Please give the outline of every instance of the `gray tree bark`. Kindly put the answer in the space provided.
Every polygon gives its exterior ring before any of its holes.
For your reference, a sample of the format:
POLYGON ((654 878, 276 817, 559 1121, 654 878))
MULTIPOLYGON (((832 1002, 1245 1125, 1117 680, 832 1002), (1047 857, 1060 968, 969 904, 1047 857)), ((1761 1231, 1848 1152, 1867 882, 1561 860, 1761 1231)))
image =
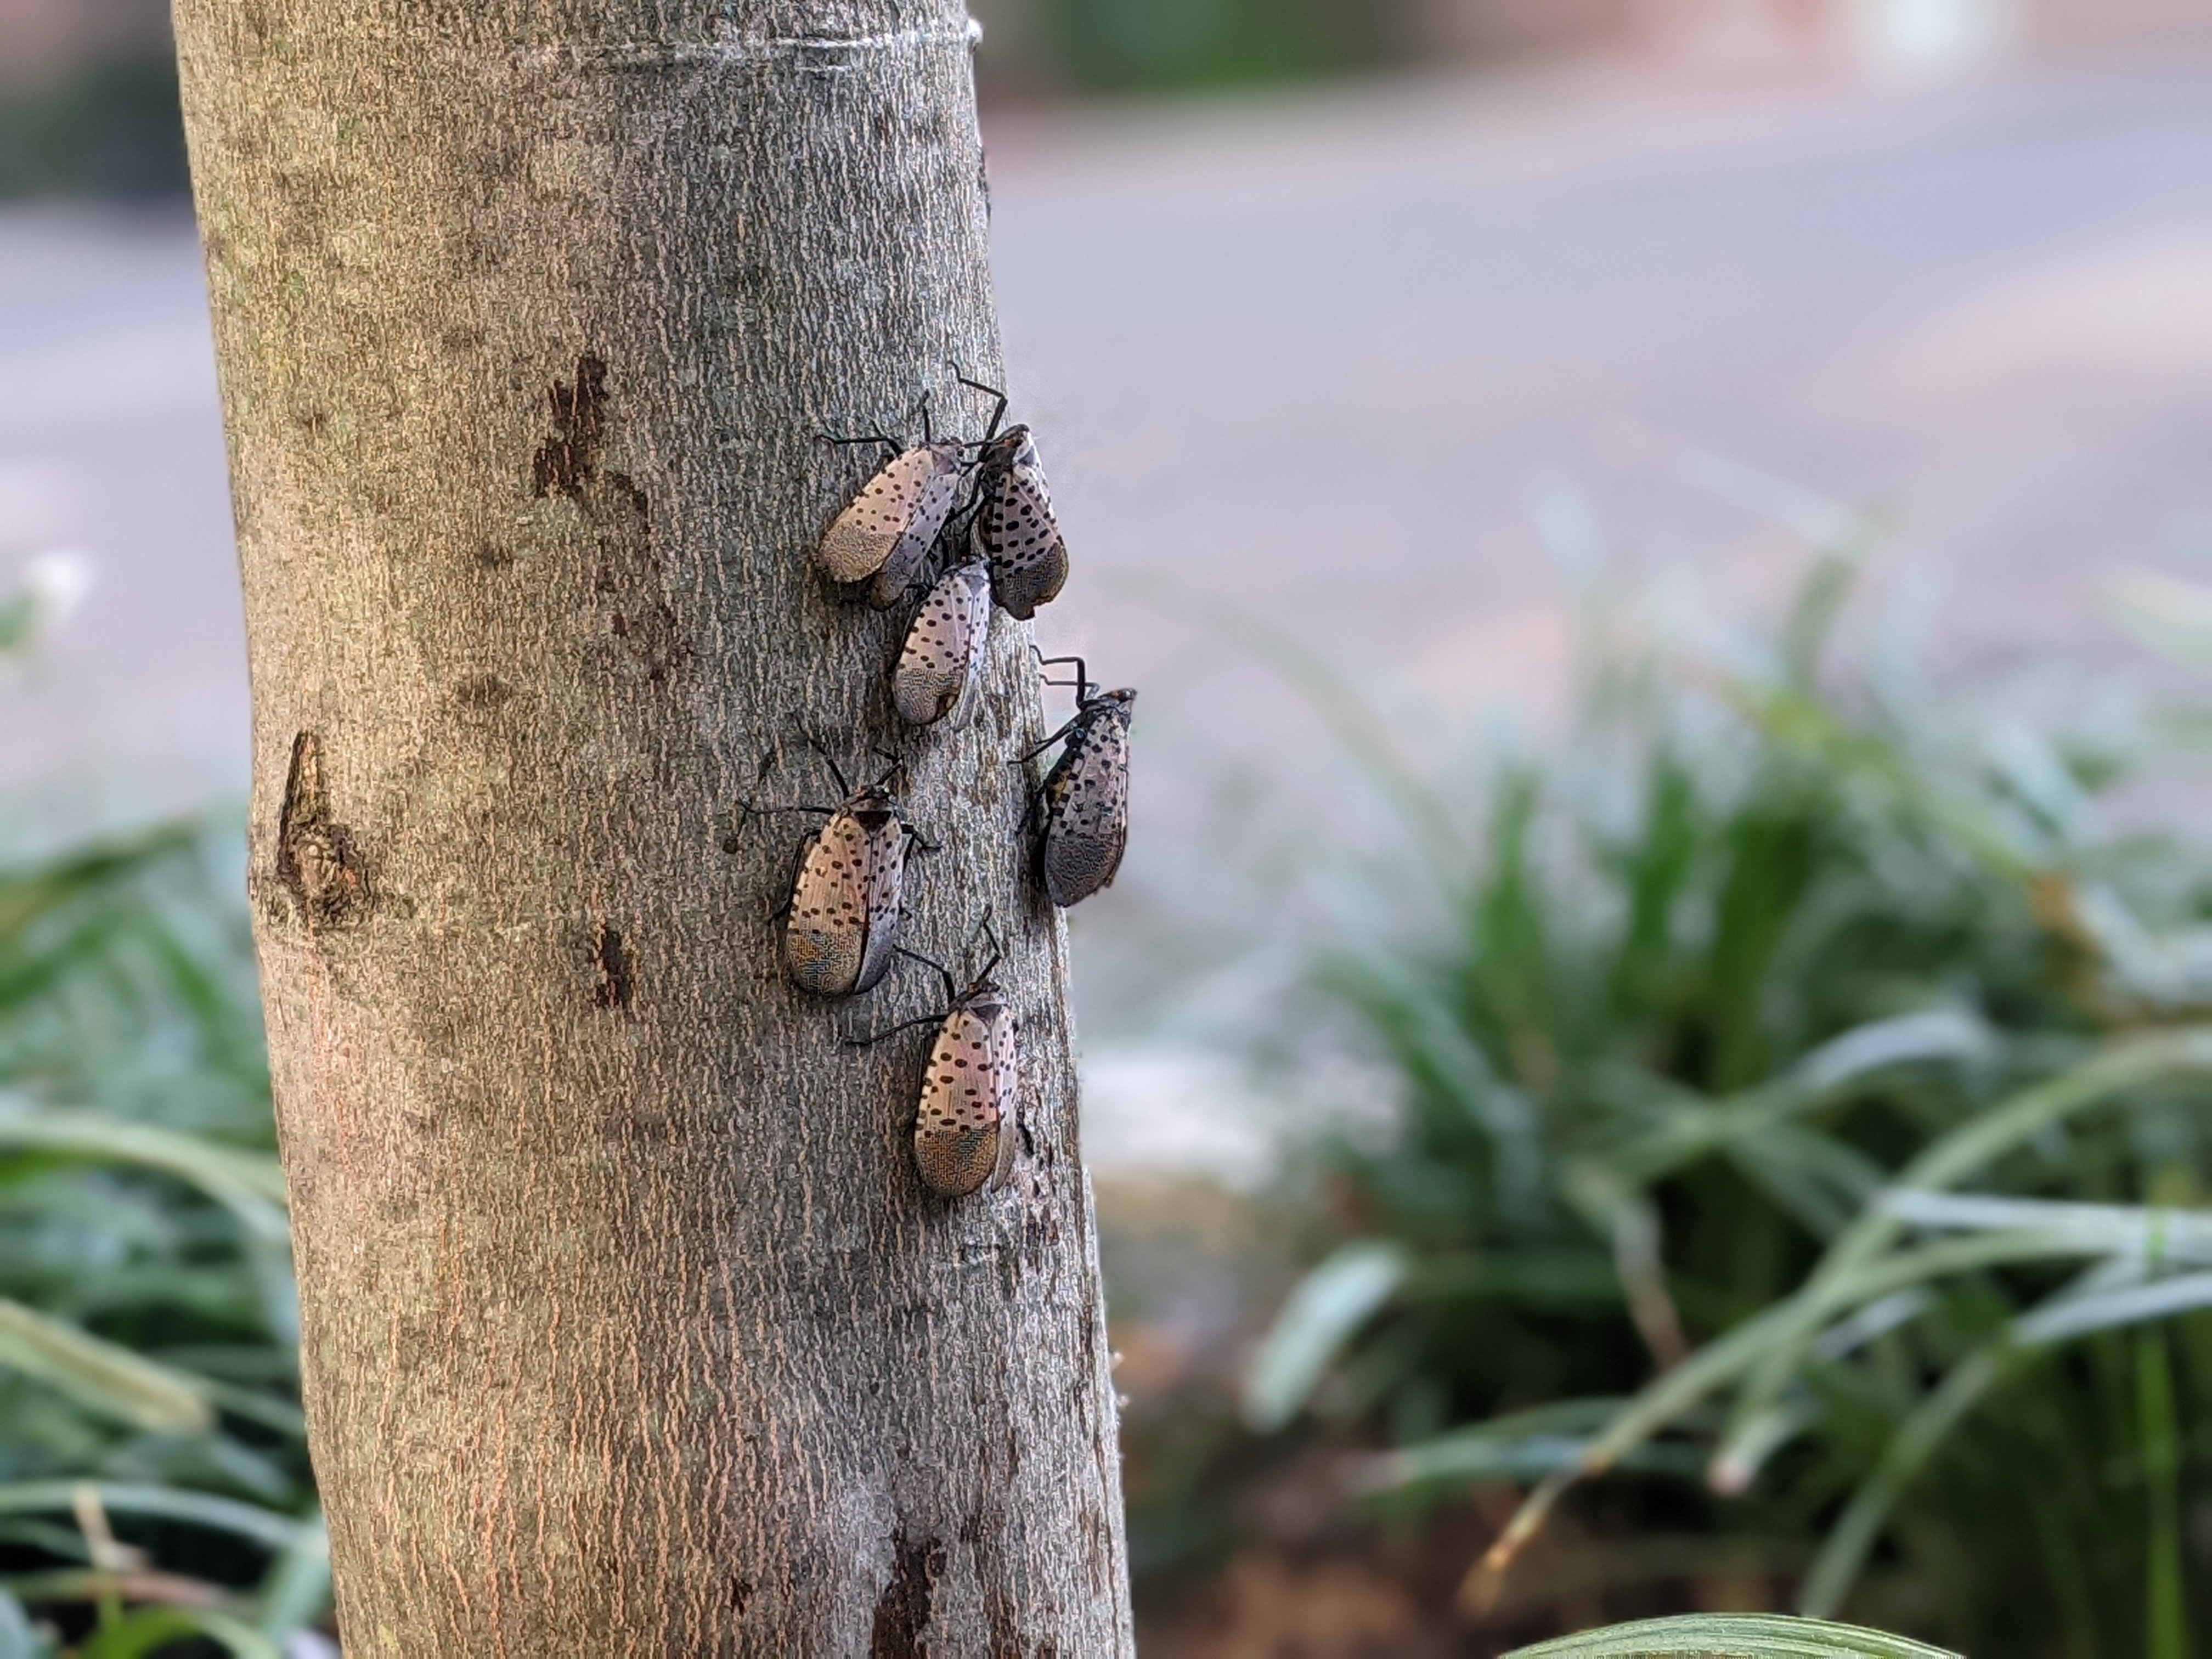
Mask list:
POLYGON ((909 865, 909 940, 944 959, 992 914, 1021 1031, 1023 1133, 1009 1185, 949 1206, 924 1195, 908 1144, 927 1031, 860 1050, 840 1040, 935 1007, 942 991, 910 970, 856 1005, 810 1002, 779 977, 774 921, 805 820, 743 821, 740 799, 823 800, 832 789, 792 738, 816 729, 857 762, 897 737, 886 685, 902 618, 836 604, 809 570, 809 548, 877 458, 818 443, 817 431, 910 430, 925 387, 943 427, 984 412, 952 375, 999 376, 965 14, 954 0, 178 0, 186 114, 216 323, 251 643, 256 727, 252 884, 303 1301, 305 1387, 349 1656, 1111 1655, 1131 1652, 1114 1410, 1088 1188, 1079 1163, 1063 933, 1018 868, 1025 774, 1009 762, 1045 732, 1025 628, 999 617, 980 717, 910 746, 912 814, 943 850, 909 865))

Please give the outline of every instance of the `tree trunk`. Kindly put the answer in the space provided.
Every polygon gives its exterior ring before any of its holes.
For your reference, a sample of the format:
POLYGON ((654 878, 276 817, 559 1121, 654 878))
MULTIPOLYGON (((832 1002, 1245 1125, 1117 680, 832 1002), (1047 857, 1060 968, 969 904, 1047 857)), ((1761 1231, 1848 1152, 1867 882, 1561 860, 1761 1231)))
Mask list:
POLYGON ((1019 867, 1025 772, 1010 763, 1046 732, 1024 627, 998 617, 981 709, 968 729, 908 744, 911 815, 942 850, 909 862, 908 942, 945 960, 992 915, 1020 1025, 1022 1135, 1007 1184, 951 1204, 924 1194, 908 1142, 927 1030, 862 1049, 840 1041, 939 1007, 942 988, 909 966, 857 1003, 810 1001, 780 976, 775 921, 805 820, 744 817, 740 800, 823 801, 835 790, 796 736, 820 732, 854 769, 896 738, 886 682, 903 617, 838 604, 809 569, 809 547, 878 461, 818 432, 913 431, 925 388, 939 422, 978 436, 985 401, 952 380, 999 376, 966 16, 952 0, 178 0, 186 112, 215 315, 249 626, 256 731, 252 884, 303 1299, 305 1389, 349 1656, 1115 1655, 1131 1651, 1114 1412, 1088 1187, 1079 1162, 1063 933, 1019 867))

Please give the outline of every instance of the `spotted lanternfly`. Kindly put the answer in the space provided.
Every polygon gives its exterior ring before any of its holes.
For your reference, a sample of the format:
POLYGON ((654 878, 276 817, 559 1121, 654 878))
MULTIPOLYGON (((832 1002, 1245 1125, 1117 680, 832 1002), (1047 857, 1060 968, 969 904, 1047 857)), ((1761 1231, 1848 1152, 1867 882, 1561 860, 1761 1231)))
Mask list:
POLYGON ((949 718, 956 726, 964 721, 970 709, 988 641, 990 617, 990 577, 983 562, 975 561, 951 568, 935 584, 911 624, 894 677, 894 702, 900 718, 908 725, 927 726, 949 718))
MULTIPOLYGON (((916 833, 906 823, 889 783, 892 775, 854 792, 838 806, 782 809, 827 813, 827 820, 803 851, 784 923, 783 955, 787 973, 798 988, 821 996, 846 996, 869 991, 883 979, 895 955, 908 838, 916 833)), ((848 788, 839 774, 840 790, 848 788)))
POLYGON ((887 437, 837 438, 823 435, 830 442, 879 442, 898 451, 832 523, 815 553, 816 562, 836 582, 854 583, 872 579, 868 600, 878 611, 896 605, 920 580, 930 553, 957 503, 963 477, 963 445, 952 441, 929 441, 904 449, 887 437))
POLYGON ((963 379, 962 383, 997 397, 998 405, 975 465, 975 534, 989 565, 994 599, 1011 616, 1025 620, 1060 592, 1069 574, 1069 556, 1052 508, 1048 484, 1029 428, 1020 423, 999 433, 1006 403, 1004 392, 963 379))
POLYGON ((941 967, 949 1006, 945 1013, 899 1025, 865 1042, 872 1042, 919 1024, 938 1025, 919 1097, 913 1140, 916 1168, 926 1188, 940 1197, 958 1198, 1003 1180, 1012 1167, 1018 1131, 1016 1018, 992 976, 1000 957, 995 948, 988 964, 964 992, 957 990, 951 973, 941 967))
POLYGON ((1058 659, 1075 664, 1078 711, 1073 720, 1022 758, 1026 761, 1062 738, 1066 744, 1037 792, 1042 828, 1036 854, 1039 878, 1053 904, 1067 908, 1113 884, 1127 843, 1129 769, 1128 731, 1136 691, 1129 688, 1103 692, 1089 679, 1080 659, 1058 659))

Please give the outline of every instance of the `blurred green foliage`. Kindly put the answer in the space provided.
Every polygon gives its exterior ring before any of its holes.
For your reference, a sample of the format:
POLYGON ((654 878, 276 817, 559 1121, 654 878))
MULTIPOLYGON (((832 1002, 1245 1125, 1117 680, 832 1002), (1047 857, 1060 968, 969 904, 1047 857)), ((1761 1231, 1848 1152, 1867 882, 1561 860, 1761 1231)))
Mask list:
POLYGON ((297 1404, 296 1321, 265 1069, 232 827, 188 823, 0 871, 0 1656, 37 1659, 66 1639, 83 1659, 190 1648, 269 1658, 327 1610, 327 1569, 297 1404))
POLYGON ((1281 81, 1373 67, 1393 60, 1403 51, 1402 8, 1384 0, 1034 0, 1039 33, 1049 46, 1054 67, 1067 83, 1084 90, 1167 90, 1281 81))
MULTIPOLYGON (((993 10, 1009 15, 1004 47, 994 30, 981 67, 986 82, 1037 91, 1166 92, 1304 80, 1376 68, 1404 60, 1410 35, 1403 0, 1002 0, 993 10)), ((63 195, 138 200, 183 195, 189 185, 174 62, 166 52, 137 52, 96 58, 58 81, 0 88, 0 200, 63 195)))
POLYGON ((1403 1094, 1401 1128, 1382 1146, 1346 1141, 1328 1156, 1348 1237, 1291 1295, 1247 1379, 1246 1419, 1265 1434, 1303 1419, 1393 1447, 1358 1464, 1359 1482, 1392 1513, 1485 1486, 1535 1490, 1462 1599, 1492 1606, 1555 1550, 1584 1547, 1632 1572, 1635 1539, 1690 1534, 1824 1613, 1839 1608, 1977 1653, 2183 1657, 2212 1618, 2200 1586, 2209 1510, 2188 1506, 2212 1468, 2212 857, 2171 837, 2108 830, 2100 799, 2136 768, 2172 772, 2176 753, 2055 742, 2018 722, 1964 722, 1911 671, 1838 659, 1829 644, 1855 566, 1820 560, 1777 641, 1720 659, 1679 654, 1601 619, 1580 730, 1556 761, 1506 766, 1490 792, 1481 847, 1435 860, 1425 930, 1356 939, 1328 958, 1322 981, 1403 1094), (1595 1476, 1611 1476, 1570 1544, 1546 1532, 1552 1504, 1595 1476))
POLYGON ((175 64, 167 53, 143 52, 96 60, 58 82, 12 88, 0 92, 0 198, 59 195, 87 195, 136 200, 182 194, 188 184, 175 64))

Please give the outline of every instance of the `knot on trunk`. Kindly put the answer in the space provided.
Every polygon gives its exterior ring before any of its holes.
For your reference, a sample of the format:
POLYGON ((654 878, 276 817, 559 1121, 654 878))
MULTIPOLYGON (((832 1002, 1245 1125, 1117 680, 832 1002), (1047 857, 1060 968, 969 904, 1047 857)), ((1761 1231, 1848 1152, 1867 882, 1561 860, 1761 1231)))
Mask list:
POLYGON ((927 1650, 923 1644, 937 1582, 944 1570, 946 1556, 945 1547, 934 1539, 910 1541, 902 1531, 893 1537, 893 1574, 879 1598, 875 1610, 869 1659, 922 1659, 927 1650))
POLYGON ((365 920, 372 906, 369 886, 348 826, 331 815, 323 775, 319 738, 313 731, 303 730, 295 736, 279 819, 276 860, 276 876, 292 895, 310 932, 340 930, 365 920))

